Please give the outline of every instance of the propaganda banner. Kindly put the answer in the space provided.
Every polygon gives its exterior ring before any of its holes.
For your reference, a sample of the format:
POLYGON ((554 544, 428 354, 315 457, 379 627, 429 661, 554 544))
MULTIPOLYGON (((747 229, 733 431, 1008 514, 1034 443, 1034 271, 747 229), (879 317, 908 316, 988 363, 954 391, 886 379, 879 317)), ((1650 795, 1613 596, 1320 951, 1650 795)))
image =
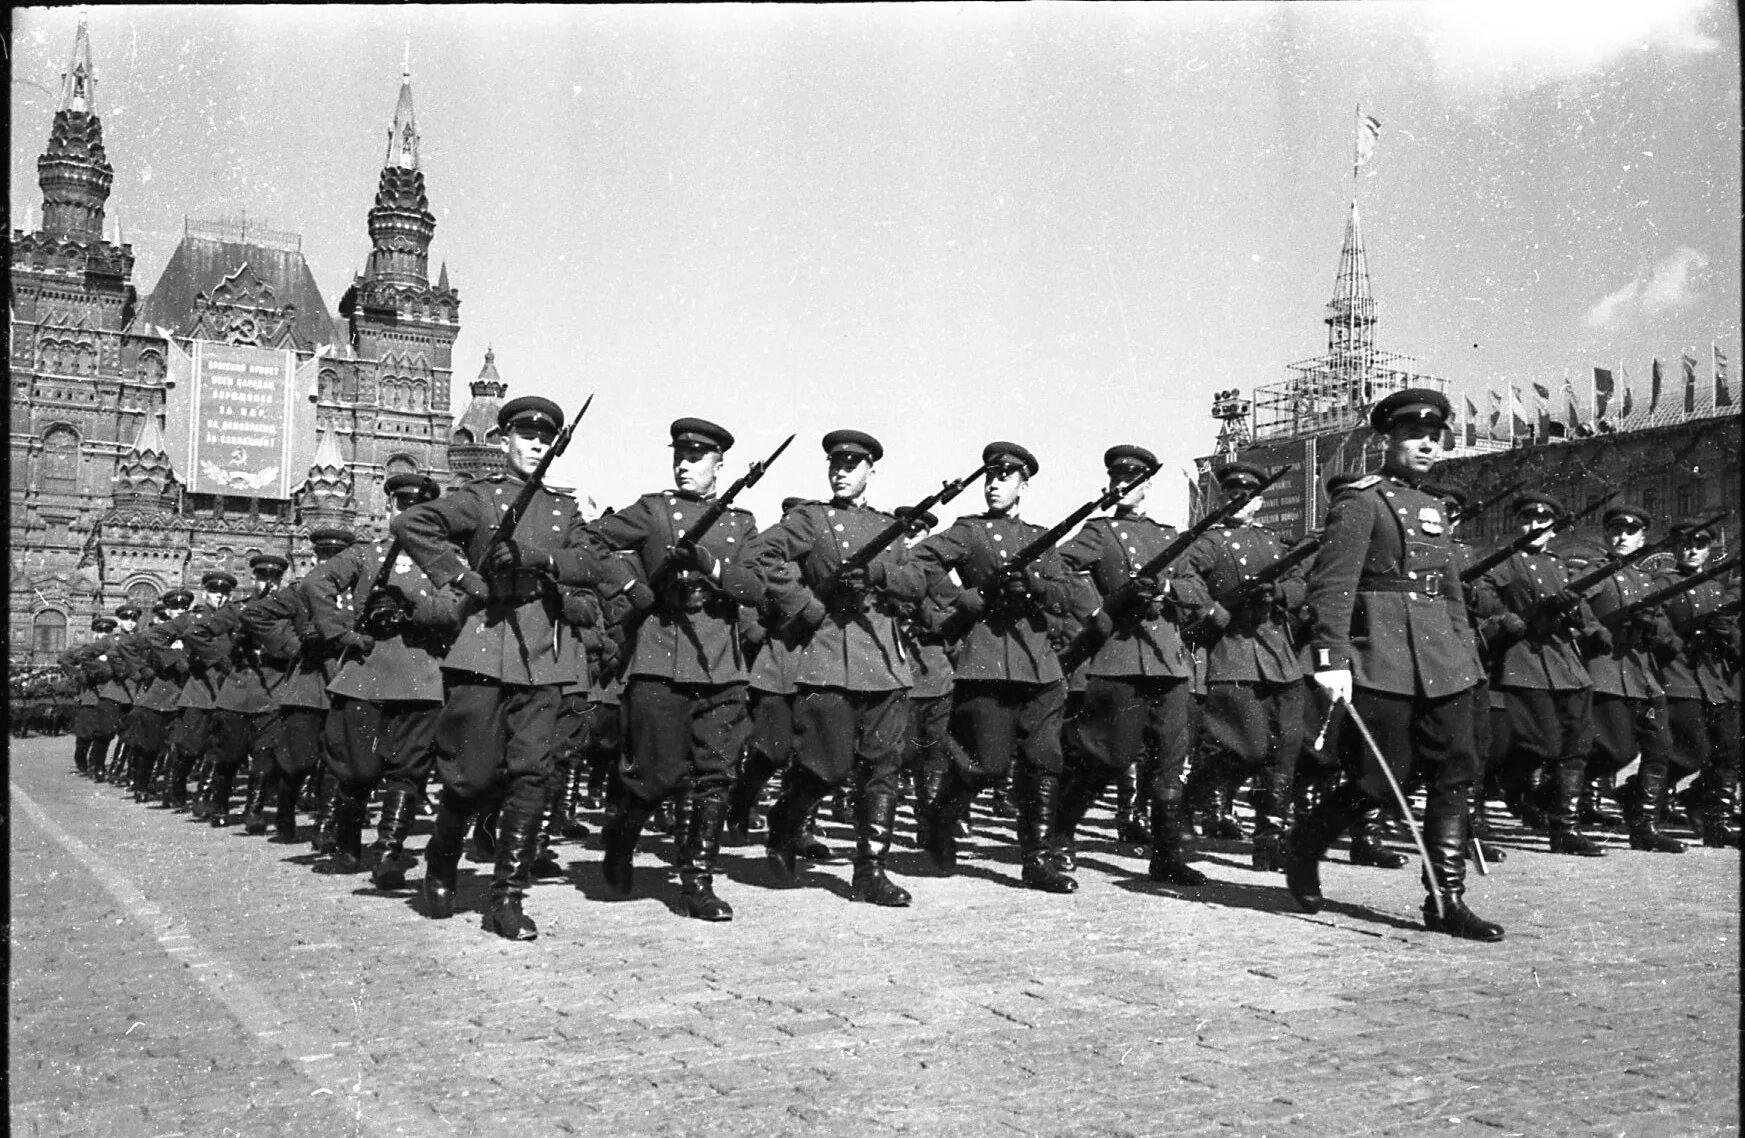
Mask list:
POLYGON ((293 351, 194 341, 192 357, 192 389, 187 441, 189 489, 195 492, 267 499, 288 499, 291 494, 293 471, 292 457, 296 359, 293 351))

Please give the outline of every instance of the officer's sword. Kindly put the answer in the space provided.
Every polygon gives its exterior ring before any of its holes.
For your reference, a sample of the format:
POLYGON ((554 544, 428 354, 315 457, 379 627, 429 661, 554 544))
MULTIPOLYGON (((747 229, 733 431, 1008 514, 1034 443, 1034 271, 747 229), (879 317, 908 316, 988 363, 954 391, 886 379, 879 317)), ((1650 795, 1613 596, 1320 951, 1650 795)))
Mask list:
POLYGON ((1351 722, 1356 726, 1375 760, 1380 767, 1401 809, 1405 821, 1424 864, 1425 875, 1431 886, 1431 892, 1439 920, 1446 919, 1441 883, 1432 870, 1427 848, 1420 829, 1413 816, 1411 807, 1398 781, 1365 723, 1351 702, 1346 699, 1345 704, 1351 722))

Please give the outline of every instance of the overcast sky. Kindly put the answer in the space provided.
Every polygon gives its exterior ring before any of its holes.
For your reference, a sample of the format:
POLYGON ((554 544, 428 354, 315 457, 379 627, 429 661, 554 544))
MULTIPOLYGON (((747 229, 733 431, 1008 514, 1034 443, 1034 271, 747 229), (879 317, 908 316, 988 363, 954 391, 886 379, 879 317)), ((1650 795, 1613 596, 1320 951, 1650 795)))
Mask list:
MULTIPOLYGON (((181 234, 182 218, 236 214, 296 232, 331 309, 369 252, 366 227, 410 31, 412 82, 435 233, 431 272, 444 260, 463 303, 455 361, 457 414, 490 344, 512 393, 597 402, 557 473, 608 506, 669 484, 666 422, 689 413, 720 420, 743 440, 728 456, 731 474, 792 431, 801 437, 749 502, 767 522, 782 495, 826 493, 818 436, 842 425, 873 431, 887 446, 874 501, 890 509, 974 465, 984 441, 1012 437, 1042 459, 1025 516, 1047 525, 1098 489, 1104 447, 1138 441, 1165 459, 1156 512, 1175 520, 1186 502, 1181 469, 1212 446, 1211 392, 1281 381, 1287 364, 1321 353, 1345 215, 1355 191, 1364 221, 1382 345, 1480 399, 1486 384, 1586 378, 1592 366, 1626 362, 1641 399, 1651 356, 1699 355, 1706 383, 1711 341, 1740 362, 1740 55, 1731 3, 1462 3, 765 6, 94 8, 89 17, 105 142, 117 176, 108 209, 137 253, 136 287, 148 294, 181 234), (1354 188, 1351 156, 1357 104, 1384 123, 1375 156, 1354 188)), ((13 12, 12 215, 41 219, 34 161, 46 141, 79 13, 59 8, 13 12)), ((973 492, 947 514, 981 508, 973 492)))

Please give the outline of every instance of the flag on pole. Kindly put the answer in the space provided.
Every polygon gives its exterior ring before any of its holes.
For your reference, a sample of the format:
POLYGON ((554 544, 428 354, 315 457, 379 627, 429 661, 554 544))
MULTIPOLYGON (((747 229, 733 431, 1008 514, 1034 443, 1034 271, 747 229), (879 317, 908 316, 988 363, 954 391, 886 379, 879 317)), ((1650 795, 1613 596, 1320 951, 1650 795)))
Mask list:
POLYGON ((1681 360, 1684 376, 1684 409, 1686 413, 1694 412, 1695 408, 1697 383, 1696 376, 1697 360, 1687 353, 1682 353, 1681 360))
POLYGON ((1564 388, 1566 407, 1566 416, 1571 437, 1589 437, 1595 433, 1592 425, 1581 421, 1576 392, 1571 384, 1565 383, 1564 388))
POLYGON ((1624 375, 1623 394, 1620 407, 1619 418, 1620 423, 1627 422, 1633 412, 1633 393, 1628 381, 1628 375, 1624 375))
POLYGON ((1661 363, 1657 357, 1652 360, 1651 377, 1651 390, 1650 405, 1648 410, 1651 416, 1657 408, 1663 385, 1663 376, 1661 363))
POLYGON ((1477 406, 1469 396, 1463 396, 1464 404, 1464 414, 1463 433, 1466 447, 1475 447, 1477 442, 1478 418, 1479 411, 1477 406))
POLYGON ((1489 437, 1496 438, 1503 412, 1503 399, 1502 394, 1487 388, 1487 392, 1490 409, 1489 416, 1489 437))
POLYGON ((1359 169, 1365 165, 1373 155, 1382 123, 1373 116, 1364 114, 1359 106, 1353 173, 1354 179, 1359 169))
POLYGON ((1524 437, 1531 441, 1533 435, 1533 430, 1529 422, 1525 420, 1518 409, 1521 403, 1520 392, 1512 384, 1510 388, 1511 400, 1511 439, 1524 437))
POLYGON ((1549 409, 1550 392, 1548 386, 1537 381, 1532 381, 1531 385, 1536 398, 1537 418, 1537 437, 1542 443, 1551 437, 1550 430, 1552 422, 1549 409))
POLYGON ((1716 345, 1712 345, 1712 364, 1714 387, 1714 407, 1729 407, 1733 405, 1733 401, 1728 384, 1728 361, 1726 355, 1716 345))
POLYGON ((1607 410, 1615 392, 1615 381, 1613 372, 1609 369, 1593 368, 1594 386, 1595 418, 1602 420, 1606 417, 1607 410))

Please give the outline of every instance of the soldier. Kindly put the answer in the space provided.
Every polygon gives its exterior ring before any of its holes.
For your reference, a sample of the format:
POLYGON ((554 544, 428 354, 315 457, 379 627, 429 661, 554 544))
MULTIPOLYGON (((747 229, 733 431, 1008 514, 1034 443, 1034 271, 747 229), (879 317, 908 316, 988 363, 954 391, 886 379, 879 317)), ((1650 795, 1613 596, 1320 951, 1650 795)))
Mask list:
MULTIPOLYGON (((74 760, 77 771, 99 782, 103 779, 104 757, 117 725, 111 720, 111 709, 103 704, 97 692, 109 676, 108 666, 99 660, 103 650, 100 640, 71 648, 59 658, 60 667, 78 686, 73 723, 75 742, 74 760)), ((113 617, 99 615, 92 619, 90 629, 101 637, 112 631, 117 623, 113 617)))
MULTIPOLYGON (((926 847, 930 813, 949 769, 964 760, 949 730, 954 674, 945 628, 953 610, 950 604, 930 591, 919 601, 900 605, 898 629, 909 658, 913 682, 908 694, 909 722, 904 763, 914 789, 914 812, 917 845, 926 847)), ((940 524, 930 511, 915 513, 905 505, 896 511, 909 522, 909 543, 912 549, 940 524)))
MULTIPOLYGON (((1381 400, 1372 411, 1370 425, 1387 439, 1383 472, 1361 479, 1333 503, 1306 593, 1314 614, 1312 649, 1315 680, 1334 702, 1345 702, 1375 736, 1380 752, 1364 754, 1361 777, 1340 787, 1293 827, 1286 845, 1286 886, 1300 906, 1311 913, 1321 910, 1319 861, 1335 836, 1389 794, 1386 762, 1405 786, 1417 762, 1428 764, 1424 835, 1429 854, 1426 884, 1441 895, 1427 898, 1423 910, 1427 928, 1474 940, 1500 941, 1505 930, 1474 915, 1464 902, 1466 824, 1474 764, 1468 691, 1477 680, 1476 664, 1453 626, 1453 605, 1464 601, 1441 503, 1417 487, 1442 453, 1441 440, 1450 411, 1446 397, 1427 389, 1407 389, 1381 400)), ((1362 745, 1359 730, 1345 732, 1345 746, 1362 745)))
MULTIPOLYGON (((1206 687, 1200 757, 1205 789, 1200 792, 1216 836, 1241 835, 1230 810, 1235 787, 1255 777, 1252 866, 1268 873, 1283 868, 1282 844, 1304 718, 1301 666, 1289 638, 1285 613, 1303 602, 1304 583, 1296 569, 1279 581, 1248 590, 1236 612, 1229 611, 1218 599, 1237 596, 1246 581, 1281 557, 1286 548, 1275 535, 1252 522, 1262 503, 1256 495, 1219 526, 1203 534, 1185 554, 1180 572, 1186 588, 1205 595, 1189 633, 1206 647, 1206 687)), ((1228 463, 1214 473, 1225 494, 1251 493, 1265 479, 1265 473, 1246 463, 1228 463)))
MULTIPOLYGON (((1606 619, 1658 587, 1649 572, 1628 564, 1597 585, 1588 600, 1598 624, 1582 643, 1593 686, 1593 749, 1587 760, 1587 785, 1598 779, 1608 786, 1616 774, 1640 755, 1637 784, 1628 812, 1630 845, 1633 849, 1662 853, 1683 853, 1684 844, 1661 833, 1656 822, 1667 795, 1671 744, 1664 693, 1651 655, 1675 656, 1679 648, 1670 623, 1658 606, 1640 610, 1609 628, 1606 619)), ((1651 519, 1645 510, 1628 505, 1610 507, 1602 517, 1608 552, 1613 560, 1628 558, 1642 548, 1651 519)))
MULTIPOLYGON (((193 593, 181 587, 165 592, 153 612, 160 617, 145 632, 141 647, 151 679, 144 684, 135 702, 133 732, 138 764, 134 785, 136 798, 143 801, 150 795, 154 773, 167 759, 169 733, 174 721, 181 682, 166 663, 164 637, 172 625, 179 621, 193 602, 193 593)), ((166 787, 169 781, 167 769, 164 779, 166 787)))
POLYGON ((845 562, 897 521, 894 516, 866 506, 869 485, 885 452, 875 436, 856 430, 836 430, 822 437, 832 495, 829 502, 801 503, 744 549, 743 555, 761 577, 783 622, 796 628, 795 766, 769 819, 768 849, 772 868, 783 883, 793 882, 799 840, 809 813, 830 792, 851 783, 856 850, 850 900, 892 907, 908 906, 911 894, 888 880, 886 866, 898 798, 897 780, 908 723, 907 692, 913 678, 897 633, 894 604, 919 602, 926 589, 926 575, 899 538, 862 567, 840 573, 845 562))
MULTIPOLYGON (((284 668, 263 652, 261 642, 244 622, 243 609, 262 604, 280 585, 289 561, 280 555, 262 553, 249 559, 255 590, 247 602, 226 604, 193 626, 185 635, 195 656, 220 663, 225 675, 215 698, 207 747, 213 764, 206 815, 214 828, 232 825, 230 798, 237 771, 249 760, 252 772, 265 770, 274 760, 274 753, 282 744, 282 728, 273 692, 284 676, 284 668)), ((254 806, 254 785, 246 799, 254 806)))
POLYGON ((713 893, 713 875, 733 772, 750 733, 746 668, 739 627, 742 606, 756 607, 763 598, 763 585, 741 555, 757 532, 751 513, 732 507, 693 546, 680 540, 692 523, 711 508, 725 451, 735 442, 730 431, 706 420, 682 417, 670 425, 675 489, 646 494, 627 507, 575 531, 576 538, 601 557, 621 550, 634 552, 641 577, 629 592, 636 626, 623 673, 624 752, 619 771, 620 801, 602 831, 606 885, 621 896, 633 891, 633 855, 641 831, 664 798, 689 790, 693 802, 678 853, 686 914, 705 921, 731 920, 732 908, 713 893))
MULTIPOLYGON (((1091 520, 1059 552, 1069 570, 1088 575, 1099 599, 1091 618, 1105 639, 1088 664, 1082 711, 1074 723, 1079 765, 1068 772, 1057 829, 1065 856, 1071 854, 1074 831, 1111 781, 1140 761, 1149 747, 1156 758, 1145 765, 1153 847, 1149 873, 1153 880, 1188 886, 1205 885, 1207 878, 1185 862, 1178 838, 1185 824, 1183 776, 1188 755, 1192 701, 1192 659, 1180 633, 1179 588, 1174 565, 1155 578, 1136 578, 1134 574, 1178 536, 1174 528, 1148 518, 1143 508, 1147 485, 1141 482, 1120 500, 1112 517, 1091 520), (1140 612, 1117 619, 1101 605, 1112 593, 1137 588, 1140 612)), ((1154 453, 1135 445, 1118 445, 1105 452, 1104 462, 1112 488, 1124 485, 1159 468, 1154 453)))
POLYGON ((1558 556, 1546 548, 1563 507, 1554 497, 1529 491, 1516 497, 1511 508, 1521 531, 1542 534, 1539 539, 1484 575, 1476 585, 1478 607, 1494 615, 1481 619, 1479 634, 1491 648, 1491 687, 1502 695, 1509 752, 1498 776, 1520 793, 1541 767, 1549 768, 1550 778, 1536 798, 1550 805, 1546 812, 1551 852, 1586 857, 1604 856, 1604 849, 1580 831, 1579 805, 1586 759, 1593 743, 1593 681, 1576 641, 1594 628, 1585 602, 1567 595, 1568 572, 1558 556))
POLYGON ((955 668, 951 731, 961 747, 960 762, 948 771, 928 818, 928 852, 941 872, 951 873, 956 865, 956 821, 979 790, 992 786, 1016 766, 1014 784, 1019 792, 1018 834, 1024 884, 1053 894, 1076 892, 1077 881, 1063 870, 1053 842, 1062 768, 1061 730, 1067 683, 1049 636, 1048 613, 1064 613, 1070 597, 1070 581, 1058 552, 1052 549, 1017 573, 1005 568, 1011 557, 1044 531, 1018 518, 1022 494, 1040 467, 1035 455, 1016 443, 998 441, 984 447, 986 514, 958 518, 950 528, 917 544, 912 551, 927 572, 929 589, 955 607, 954 619, 969 626, 955 668), (955 570, 962 586, 952 586, 946 575, 955 570))
POLYGON ((497 526, 563 428, 563 410, 550 400, 529 395, 508 402, 499 410, 498 423, 506 444, 505 469, 473 481, 445 497, 410 507, 391 522, 392 533, 437 589, 455 586, 470 599, 462 625, 443 661, 446 695, 432 746, 443 787, 433 836, 426 850, 425 900, 429 917, 446 918, 453 914, 455 879, 468 817, 485 811, 501 793, 492 884, 484 928, 510 940, 534 940, 538 926, 522 912, 522 898, 531 883, 563 684, 576 675, 578 643, 560 617, 557 584, 595 584, 599 563, 563 542, 576 514, 576 500, 537 487, 511 541, 494 542, 497 526))
MULTIPOLYGON (((282 588, 244 610, 244 626, 284 674, 273 693, 278 707, 280 746, 262 754, 271 765, 256 774, 243 815, 246 833, 264 833, 267 827, 266 808, 273 803, 275 838, 283 843, 296 841, 296 805, 303 783, 320 759, 323 725, 331 703, 326 689, 337 669, 337 652, 314 625, 307 578, 290 587, 282 588)), ((346 529, 318 528, 309 534, 318 567, 352 544, 356 536, 346 529)))
MULTIPOLYGON (((174 810, 190 809, 187 783, 197 764, 205 763, 213 709, 229 658, 206 650, 195 652, 189 634, 204 617, 226 605, 237 583, 234 575, 224 570, 212 570, 201 576, 202 598, 177 620, 167 624, 161 647, 161 665, 183 680, 177 703, 178 711, 167 742, 175 756, 167 797, 174 810)), ((202 821, 208 816, 205 794, 199 794, 191 810, 191 816, 202 821)))
MULTIPOLYGON (((1662 656, 1660 676, 1665 690, 1672 741, 1672 755, 1683 773, 1697 773, 1701 796, 1693 813, 1693 822, 1705 847, 1738 846, 1740 833, 1734 827, 1740 767, 1740 702, 1736 671, 1739 652, 1738 617, 1723 615, 1721 610, 1738 596, 1737 585, 1730 587, 1721 580, 1712 580, 1670 599, 1664 606, 1684 649, 1662 656)), ((1698 521, 1687 520, 1675 525, 1677 564, 1668 582, 1687 578, 1705 569, 1710 557, 1716 531, 1698 521)))
POLYGON ((115 610, 115 626, 104 636, 99 659, 108 673, 98 688, 98 697, 104 706, 107 721, 113 723, 115 747, 106 767, 96 780, 120 783, 130 774, 132 733, 130 729, 134 684, 140 680, 139 672, 143 660, 134 642, 140 608, 131 604, 124 604, 115 610))
MULTIPOLYGON (((353 543, 318 565, 305 580, 310 622, 320 642, 331 647, 335 675, 325 686, 331 703, 324 721, 322 754, 335 788, 322 817, 323 846, 331 839, 331 859, 319 868, 335 873, 359 872, 363 863, 362 833, 369 796, 380 782, 383 794, 378 843, 381 852, 371 876, 378 888, 401 888, 414 861, 404 853, 404 843, 435 758, 432 747, 443 698, 442 662, 460 612, 451 590, 438 590, 408 554, 380 538, 372 542, 353 543), (373 597, 370 590, 390 552, 394 559, 381 593, 373 597)), ((389 477, 384 485, 388 524, 417 505, 438 499, 441 489, 426 475, 403 471, 389 477)))

